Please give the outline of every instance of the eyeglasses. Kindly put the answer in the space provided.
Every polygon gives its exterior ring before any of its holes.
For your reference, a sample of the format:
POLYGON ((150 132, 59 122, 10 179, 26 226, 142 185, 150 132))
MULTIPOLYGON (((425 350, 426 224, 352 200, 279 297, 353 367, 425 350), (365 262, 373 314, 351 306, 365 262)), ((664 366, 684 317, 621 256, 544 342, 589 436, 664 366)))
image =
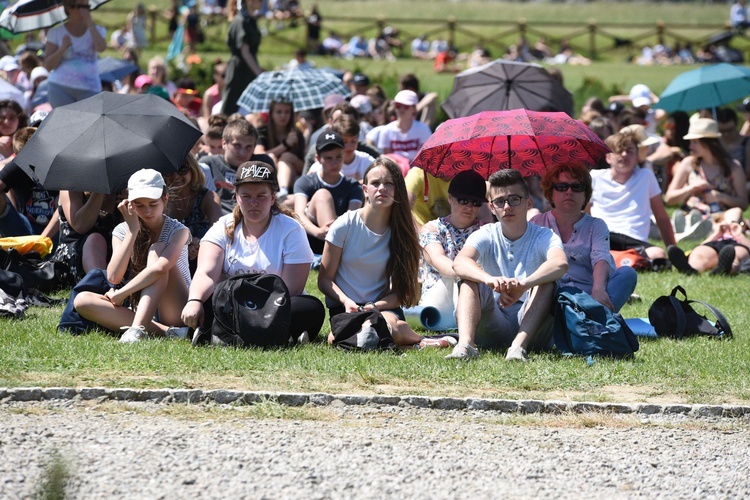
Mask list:
POLYGON ((506 203, 512 207, 520 205, 522 200, 528 198, 527 196, 511 195, 506 198, 499 197, 492 200, 492 203, 495 208, 500 209, 504 208, 506 203))
POLYGON ((480 207, 482 206, 484 202, 478 200, 462 199, 457 199, 458 204, 464 206, 470 204, 474 207, 480 207))
POLYGON ((575 192, 580 193, 586 191, 586 186, 581 183, 556 183, 552 186, 554 190, 560 192, 566 192, 571 189, 575 192))

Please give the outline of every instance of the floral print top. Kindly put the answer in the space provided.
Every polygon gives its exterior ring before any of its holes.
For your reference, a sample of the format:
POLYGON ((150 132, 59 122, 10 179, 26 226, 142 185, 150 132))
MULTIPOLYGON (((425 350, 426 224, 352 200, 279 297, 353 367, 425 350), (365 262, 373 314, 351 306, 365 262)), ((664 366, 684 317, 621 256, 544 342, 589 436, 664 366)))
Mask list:
MULTIPOLYGON (((447 257, 453 260, 463 247, 469 235, 481 227, 482 223, 477 220, 470 226, 464 229, 459 229, 451 225, 447 217, 441 217, 429 223, 436 227, 438 231, 433 231, 420 233, 419 238, 420 245, 423 249, 428 245, 435 242, 440 243, 447 257)), ((422 295, 428 290, 437 282, 441 279, 440 273, 423 259, 419 272, 419 278, 422 284, 422 295)))

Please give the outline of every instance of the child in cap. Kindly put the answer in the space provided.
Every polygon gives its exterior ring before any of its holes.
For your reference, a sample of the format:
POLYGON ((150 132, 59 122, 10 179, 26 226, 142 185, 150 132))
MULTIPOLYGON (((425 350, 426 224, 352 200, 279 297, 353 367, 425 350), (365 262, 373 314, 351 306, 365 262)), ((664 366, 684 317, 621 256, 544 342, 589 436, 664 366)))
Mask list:
MULTIPOLYGON (((376 158, 363 151, 358 151, 360 125, 354 116, 347 114, 342 114, 333 121, 330 129, 337 133, 342 137, 344 146, 342 173, 346 177, 361 183, 365 171, 376 158)), ((321 168, 320 162, 316 161, 310 168, 308 173, 318 172, 321 168)))
POLYGON ((363 204, 364 194, 358 182, 344 176, 341 172, 344 159, 345 146, 343 136, 332 130, 327 130, 320 134, 316 143, 316 158, 321 167, 316 172, 303 176, 294 183, 294 209, 307 233, 311 248, 316 254, 322 254, 325 238, 332 222, 347 211, 359 208, 363 204))
POLYGON ((393 153, 401 155, 411 162, 421 147, 432 134, 430 127, 416 119, 417 111, 416 107, 419 101, 417 94, 409 89, 398 92, 393 100, 397 117, 396 120, 386 125, 378 136, 377 147, 385 154, 393 153))
POLYGON ((83 292, 77 295, 74 303, 76 311, 83 317, 111 331, 126 330, 119 342, 136 342, 151 336, 186 338, 188 331, 179 316, 187 300, 190 277, 187 246, 191 238, 189 230, 178 221, 164 214, 168 196, 165 181, 160 173, 152 169, 142 169, 131 176, 128 182, 128 197, 119 204, 118 208, 125 221, 119 224, 112 233, 113 253, 107 267, 107 277, 110 282, 120 286, 102 294, 83 292), (122 305, 129 297, 130 307, 122 305), (158 313, 158 322, 152 318, 158 313), (165 326, 172 324, 183 328, 165 326))

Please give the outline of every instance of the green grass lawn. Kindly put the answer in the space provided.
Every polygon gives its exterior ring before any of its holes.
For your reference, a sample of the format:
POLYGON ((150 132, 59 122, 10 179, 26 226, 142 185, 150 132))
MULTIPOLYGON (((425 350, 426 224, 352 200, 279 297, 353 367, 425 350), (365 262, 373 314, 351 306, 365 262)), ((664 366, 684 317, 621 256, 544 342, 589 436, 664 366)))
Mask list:
MULTIPOLYGON (((622 312, 625 317, 645 317, 652 301, 679 283, 692 296, 722 308, 736 334, 732 341, 716 341, 708 338, 643 340, 634 361, 598 359, 590 366, 583 358, 564 358, 552 353, 532 355, 528 364, 505 363, 502 353, 486 352, 477 360, 469 363, 442 359, 448 350, 407 350, 400 355, 350 353, 317 344, 286 350, 251 350, 192 348, 188 342, 157 340, 131 345, 120 345, 115 338, 102 334, 73 337, 55 332, 61 308, 28 310, 26 319, 18 321, 0 320, 0 386, 97 386, 151 388, 223 388, 250 390, 350 393, 532 398, 609 401, 646 401, 747 403, 750 398, 750 319, 747 314, 748 278, 685 277, 673 271, 659 274, 640 274, 637 291, 643 302, 625 306, 622 312)), ((311 274, 307 291, 315 292, 316 273, 311 274)), ((327 321, 321 336, 328 335, 327 321)))

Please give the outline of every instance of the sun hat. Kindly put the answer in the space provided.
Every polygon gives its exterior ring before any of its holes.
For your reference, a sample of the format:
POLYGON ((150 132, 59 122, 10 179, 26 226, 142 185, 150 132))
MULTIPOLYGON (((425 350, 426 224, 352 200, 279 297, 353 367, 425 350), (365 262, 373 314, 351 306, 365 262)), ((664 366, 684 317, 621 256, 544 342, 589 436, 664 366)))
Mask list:
POLYGON ((414 91, 408 90, 402 90, 396 94, 393 100, 394 103, 410 106, 416 106, 420 100, 417 95, 414 91))
POLYGON ((261 161, 251 161, 242 163, 238 168, 234 184, 236 186, 247 183, 266 183, 270 184, 274 187, 278 185, 276 170, 272 165, 261 161))
POLYGON ((662 140, 657 136, 648 134, 645 127, 639 124, 632 124, 624 127, 620 130, 621 133, 632 134, 636 139, 640 147, 645 147, 657 144, 662 140))
POLYGON ((704 139, 711 138, 720 138, 721 136, 718 127, 718 123, 714 120, 710 118, 698 118, 698 119, 690 123, 688 134, 683 137, 684 140, 704 139))
POLYGON ((344 149, 344 142, 342 136, 336 132, 332 130, 328 130, 319 134, 316 143, 316 152, 320 153, 332 147, 344 149))
POLYGON ((485 180, 480 174, 473 170, 467 170, 458 173, 452 180, 448 189, 448 193, 456 199, 469 199, 477 201, 486 202, 486 194, 487 190, 485 180))
POLYGON ((132 201, 139 198, 156 199, 161 198, 164 192, 165 182, 162 175, 158 171, 151 169, 142 169, 131 175, 128 181, 128 200, 132 201))
POLYGON ((630 89, 629 97, 632 103, 633 107, 637 108, 646 105, 652 105, 651 95, 651 91, 646 85, 642 84, 636 84, 630 89))

